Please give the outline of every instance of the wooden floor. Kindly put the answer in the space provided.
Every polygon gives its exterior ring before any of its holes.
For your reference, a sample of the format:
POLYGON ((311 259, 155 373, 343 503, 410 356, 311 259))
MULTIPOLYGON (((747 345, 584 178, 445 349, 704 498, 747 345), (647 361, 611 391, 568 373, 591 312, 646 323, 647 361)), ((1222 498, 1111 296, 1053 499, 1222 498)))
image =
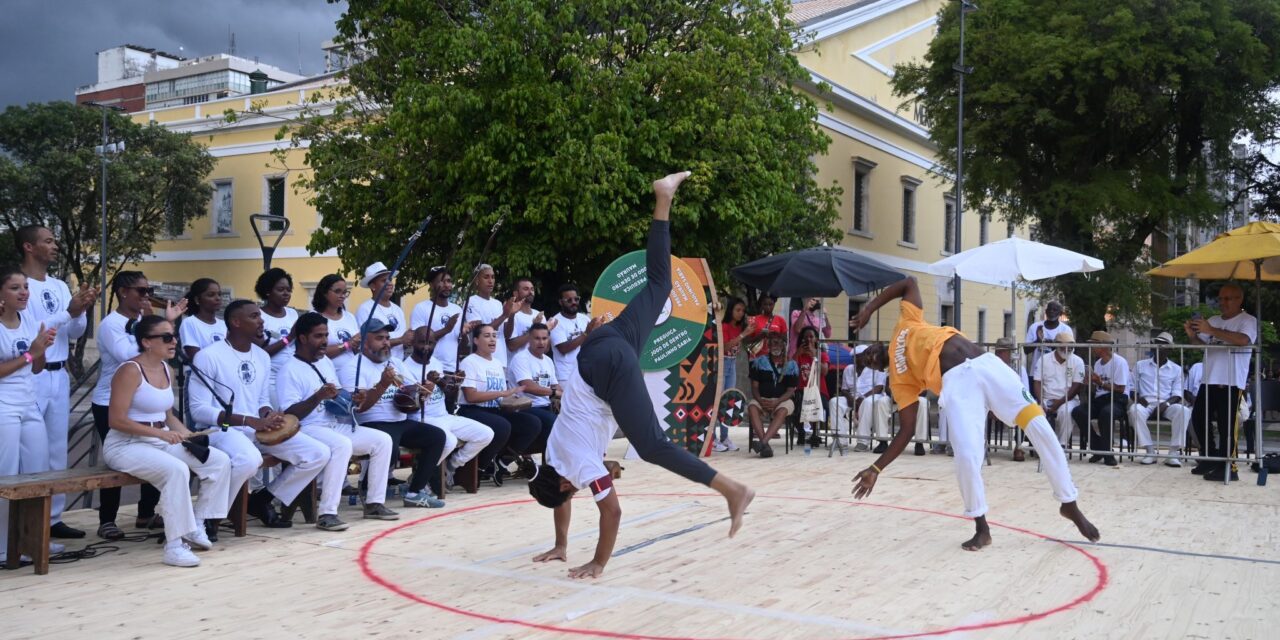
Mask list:
MULTIPOLYGON (((985 471, 996 544, 979 554, 959 550, 972 525, 954 517, 961 505, 947 456, 905 457, 888 469, 868 503, 856 504, 849 495, 850 476, 875 458, 866 452, 828 459, 824 452, 781 454, 760 461, 743 451, 713 457, 715 467, 754 486, 760 492, 737 539, 728 541, 723 502, 706 490, 640 461, 629 461, 619 486, 624 513, 618 548, 603 577, 593 582, 569 581, 564 563, 533 565, 529 558, 552 543, 551 513, 529 501, 522 481, 472 495, 452 494, 443 510, 401 510, 406 518, 396 523, 364 521, 344 502, 342 515, 353 527, 336 535, 298 524, 282 533, 251 526, 250 536, 237 540, 227 533, 198 569, 177 569, 160 564, 161 548, 152 543, 121 543, 119 552, 52 568, 43 578, 24 570, 0 573, 0 637, 13 638, 319 638, 555 638, 576 637, 807 638, 944 635, 954 638, 1275 638, 1280 614, 1280 487, 1256 487, 1252 472, 1230 486, 1202 481, 1187 470, 1127 463, 1116 469, 1072 462, 1083 508, 1102 531, 1104 546, 1078 544, 1079 534, 1057 512, 1046 481, 1031 460, 1016 464, 1000 453, 985 471)), ((595 544, 596 513, 588 499, 577 500, 570 563, 587 562, 595 544)), ((91 531, 97 523, 94 511, 68 513, 67 522, 91 531)), ((614 441, 615 457, 621 457, 626 442, 614 441)))

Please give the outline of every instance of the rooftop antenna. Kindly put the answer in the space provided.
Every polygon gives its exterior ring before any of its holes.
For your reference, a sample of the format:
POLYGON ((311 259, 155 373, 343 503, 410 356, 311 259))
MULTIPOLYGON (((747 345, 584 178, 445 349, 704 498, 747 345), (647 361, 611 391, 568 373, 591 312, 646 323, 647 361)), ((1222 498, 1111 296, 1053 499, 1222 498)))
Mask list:
POLYGON ((231 27, 232 26, 228 25, 229 41, 229 54, 234 56, 236 53, 236 48, 235 35, 233 31, 231 31, 231 27))
POLYGON ((302 56, 301 37, 300 32, 297 32, 297 42, 298 64, 298 75, 303 75, 302 62, 302 56))

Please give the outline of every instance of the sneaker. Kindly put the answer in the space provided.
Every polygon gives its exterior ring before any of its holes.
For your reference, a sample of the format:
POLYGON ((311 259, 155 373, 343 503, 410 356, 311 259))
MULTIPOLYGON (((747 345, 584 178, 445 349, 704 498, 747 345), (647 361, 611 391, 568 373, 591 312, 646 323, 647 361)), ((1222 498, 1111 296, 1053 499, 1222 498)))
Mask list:
POLYGON ((359 492, 357 488, 348 483, 343 486, 341 491, 341 495, 345 497, 358 496, 359 492))
POLYGON ((1181 467, 1182 463, 1180 459, 1175 457, 1176 458, 1170 458, 1164 461, 1164 465, 1171 467, 1181 467))
POLYGON ((316 527, 322 530, 334 532, 343 531, 347 529, 349 525, 341 520, 334 514, 320 515, 316 523, 316 527))
POLYGON ((207 551, 213 548, 213 544, 202 527, 182 536, 182 541, 186 543, 190 548, 199 551, 207 551))
POLYGON ((365 503, 363 510, 363 519, 373 519, 393 521, 399 519, 399 514, 387 508, 384 504, 378 503, 365 503))
POLYGON ((914 456, 925 456, 926 452, 925 447, 923 443, 915 443, 914 450, 914 456))
POLYGON ((62 522, 57 522, 50 527, 51 536, 55 538, 68 539, 75 539, 84 538, 86 534, 84 531, 73 528, 62 522))
POLYGON ((1146 456, 1141 459, 1140 462, 1141 465, 1152 465, 1156 463, 1156 459, 1151 456, 1146 456))
POLYGON ((720 453, 728 452, 731 449, 722 442, 716 442, 713 446, 712 450, 715 452, 720 453))
POLYGON ((163 563, 167 565, 178 567, 194 567, 199 566, 200 560, 191 550, 185 542, 180 540, 175 543, 171 542, 166 544, 164 550, 163 563))
POLYGON ((403 505, 407 508, 441 508, 445 506, 445 501, 438 498, 429 491, 424 489, 422 492, 406 492, 403 497, 403 505))
POLYGON ((1106 456, 1102 459, 1104 464, 1109 467, 1114 467, 1118 466, 1118 460, 1113 456, 1106 456))
POLYGON ((458 486, 455 479, 455 474, 457 467, 456 468, 451 460, 446 462, 445 473, 445 489, 452 489, 457 486, 458 486))
POLYGON ((870 450, 870 448, 867 443, 862 442, 858 442, 853 448, 854 452, 866 452, 870 450))
POLYGON ((723 444, 729 452, 739 451, 741 449, 730 439, 726 438, 723 442, 723 444))

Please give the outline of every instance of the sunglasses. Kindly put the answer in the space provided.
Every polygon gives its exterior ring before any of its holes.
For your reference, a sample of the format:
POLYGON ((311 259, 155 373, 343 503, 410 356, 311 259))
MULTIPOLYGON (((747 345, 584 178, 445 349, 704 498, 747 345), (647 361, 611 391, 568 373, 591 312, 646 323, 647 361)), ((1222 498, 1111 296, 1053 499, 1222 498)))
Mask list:
POLYGON ((143 339, 160 339, 166 344, 171 344, 175 342, 176 338, 175 334, 171 333, 164 333, 162 334, 155 334, 147 336, 143 339))
POLYGON ((136 291, 142 296, 149 297, 154 295, 155 291, 155 287, 144 287, 138 286, 136 287, 125 287, 126 289, 130 289, 136 291))

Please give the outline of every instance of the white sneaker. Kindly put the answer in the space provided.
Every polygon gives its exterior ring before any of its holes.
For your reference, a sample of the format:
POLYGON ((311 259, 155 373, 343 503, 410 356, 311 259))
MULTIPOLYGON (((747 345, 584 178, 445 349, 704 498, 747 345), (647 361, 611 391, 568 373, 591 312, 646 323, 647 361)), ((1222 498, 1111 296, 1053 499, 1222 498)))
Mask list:
POLYGON ((713 446, 713 451, 719 453, 728 452, 730 449, 722 442, 716 442, 713 446))
POLYGON ((727 438, 723 441, 723 445, 727 448, 727 450, 731 452, 740 450, 739 446, 738 446, 731 441, 732 440, 727 438))
POLYGON ((64 544, 55 542, 50 542, 49 546, 51 554, 57 554, 62 553, 66 551, 66 547, 64 544))
POLYGON ((186 543, 193 549, 199 551, 207 551, 213 548, 213 544, 208 538, 206 533, 202 527, 183 536, 182 540, 186 543))
POLYGON ((182 567, 194 567, 199 566, 200 560, 182 540, 178 540, 176 544, 172 542, 166 543, 164 551, 163 563, 171 566, 182 567))
POLYGON ((1156 463, 1156 459, 1149 455, 1144 457, 1140 460, 1140 464, 1145 465, 1152 465, 1156 463))
POLYGON ((1164 464, 1170 467, 1182 467, 1182 463, 1180 458, 1173 457, 1166 460, 1164 464))

